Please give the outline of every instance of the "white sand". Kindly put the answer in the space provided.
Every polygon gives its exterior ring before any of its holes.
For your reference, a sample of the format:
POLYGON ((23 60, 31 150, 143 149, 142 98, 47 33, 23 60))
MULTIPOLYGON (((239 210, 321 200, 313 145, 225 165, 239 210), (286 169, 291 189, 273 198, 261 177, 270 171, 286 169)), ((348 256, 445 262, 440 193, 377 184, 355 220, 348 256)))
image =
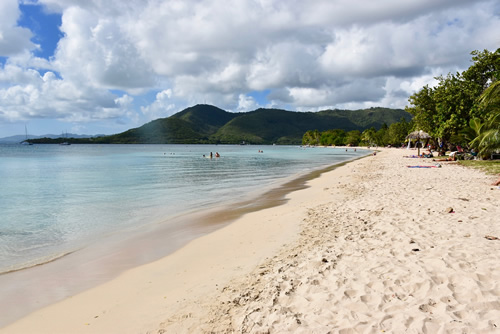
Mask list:
POLYGON ((500 189, 489 185, 495 178, 454 164, 442 163, 443 168, 411 169, 405 165, 433 165, 429 159, 405 159, 406 150, 383 150, 378 154, 347 164, 310 182, 311 188, 291 193, 286 205, 249 214, 223 229, 194 241, 174 254, 156 262, 128 271, 115 280, 36 312, 0 331, 7 333, 176 333, 228 332, 277 333, 374 333, 387 332, 426 333, 454 332, 461 333, 491 333, 500 329, 500 240, 488 240, 485 236, 500 237, 500 189))

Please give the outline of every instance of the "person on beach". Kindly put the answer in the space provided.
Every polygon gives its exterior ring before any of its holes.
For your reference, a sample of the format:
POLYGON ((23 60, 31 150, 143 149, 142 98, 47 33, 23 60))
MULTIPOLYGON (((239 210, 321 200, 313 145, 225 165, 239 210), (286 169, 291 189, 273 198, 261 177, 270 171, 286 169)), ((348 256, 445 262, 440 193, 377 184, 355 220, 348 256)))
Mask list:
MULTIPOLYGON (((419 154, 421 155, 414 155, 402 156, 405 158, 432 158, 433 156, 432 152, 430 152, 426 154, 424 153, 419 154)), ((438 161, 440 160, 435 160, 438 161)), ((444 161, 443 159, 442 161, 444 161)))
POLYGON ((432 161, 456 161, 456 156, 454 155, 455 156, 451 156, 447 158, 439 159, 432 159, 432 161))
POLYGON ((210 159, 214 158, 213 157, 213 153, 211 151, 210 153, 210 159))
POLYGON ((499 186, 500 184, 500 178, 499 176, 498 180, 493 183, 492 184, 492 185, 497 186, 499 186))
POLYGON ((216 158, 220 158, 220 155, 217 151, 215 155, 216 158))

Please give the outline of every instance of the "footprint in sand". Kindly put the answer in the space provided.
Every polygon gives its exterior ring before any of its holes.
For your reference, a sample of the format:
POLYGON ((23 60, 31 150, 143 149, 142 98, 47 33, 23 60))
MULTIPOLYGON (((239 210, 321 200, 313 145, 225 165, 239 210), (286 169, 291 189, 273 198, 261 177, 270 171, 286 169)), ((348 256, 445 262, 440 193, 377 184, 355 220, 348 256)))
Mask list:
POLYGON ((345 291, 344 292, 344 296, 345 296, 350 299, 351 299, 357 296, 357 291, 355 290, 347 290, 345 291))
POLYGON ((370 303, 372 302, 374 298, 373 299, 372 295, 362 295, 361 297, 360 295, 360 300, 365 303, 370 303))

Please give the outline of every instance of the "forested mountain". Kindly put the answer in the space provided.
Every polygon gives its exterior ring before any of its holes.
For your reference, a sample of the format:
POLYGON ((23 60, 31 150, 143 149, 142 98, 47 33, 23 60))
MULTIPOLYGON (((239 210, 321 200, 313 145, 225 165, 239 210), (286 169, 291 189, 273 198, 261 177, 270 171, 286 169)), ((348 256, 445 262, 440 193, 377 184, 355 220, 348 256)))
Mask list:
POLYGON ((317 130, 322 131, 330 129, 358 130, 362 131, 368 128, 380 128, 384 123, 388 125, 398 121, 402 118, 411 119, 411 115, 401 109, 373 108, 362 110, 326 110, 318 112, 297 112, 275 109, 258 109, 254 111, 241 113, 231 113, 210 105, 197 105, 186 109, 167 118, 163 118, 152 121, 138 128, 131 129, 122 133, 104 137, 94 138, 88 142, 99 143, 167 143, 172 144, 185 143, 189 144, 202 143, 236 144, 244 142, 251 144, 301 144, 304 133, 309 130, 317 130))
POLYGON ((152 121, 138 128, 131 129, 122 133, 102 138, 99 138, 99 142, 118 143, 162 143, 177 144, 184 143, 188 144, 201 143, 210 143, 215 142, 210 138, 223 126, 240 114, 230 113, 211 105, 195 105, 167 118, 163 118, 152 121))
POLYGON ((341 128, 351 130, 360 128, 357 125, 346 117, 338 115, 307 112, 293 112, 276 109, 259 109, 254 111, 242 114, 229 122, 219 129, 212 137, 222 143, 243 141, 251 143, 259 143, 296 144, 301 143, 302 137, 306 131, 313 129, 324 130, 334 128, 341 128))

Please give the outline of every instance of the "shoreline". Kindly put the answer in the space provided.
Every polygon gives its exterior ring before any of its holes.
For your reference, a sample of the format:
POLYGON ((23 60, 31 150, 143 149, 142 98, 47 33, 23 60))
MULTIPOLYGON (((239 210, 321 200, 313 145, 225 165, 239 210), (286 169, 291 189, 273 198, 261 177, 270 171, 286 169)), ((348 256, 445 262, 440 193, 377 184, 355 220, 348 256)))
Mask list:
MULTIPOLYGON (((500 268, 500 241, 488 240, 485 235, 500 236, 499 215, 500 192, 489 186, 490 178, 481 172, 449 164, 434 169, 413 169, 405 167, 418 161, 402 158, 406 150, 380 149, 379 154, 350 162, 308 182, 308 188, 288 194, 284 205, 248 213, 225 227, 197 239, 163 259, 128 271, 111 281, 61 302, 42 309, 0 330, 10 333, 51 332, 93 333, 229 332, 305 332, 333 330, 435 332, 441 330, 492 330, 500 326, 495 319, 500 319, 500 268), (444 213, 448 206, 454 209, 453 213, 444 213)), ((431 165, 430 161, 421 159, 417 163, 431 165)))
POLYGON ((301 225, 300 236, 246 274, 235 278, 216 295, 197 302, 202 306, 189 305, 148 333, 176 332, 259 333, 273 332, 316 333, 337 332, 356 333, 402 332, 417 333, 460 332, 488 333, 497 332, 500 326, 500 267, 500 233, 499 210, 500 191, 490 185, 493 176, 454 164, 443 164, 441 168, 423 169, 406 168, 412 165, 434 166, 431 159, 404 159, 405 150, 381 148, 379 155, 348 165, 350 174, 324 180, 324 191, 329 193, 330 201, 310 207, 301 225))
POLYGON ((197 210, 170 217, 167 224, 163 224, 164 219, 158 222, 152 222, 142 227, 142 231, 135 230, 138 234, 128 232, 115 234, 105 237, 104 242, 91 244, 81 249, 59 256, 44 263, 17 270, 13 270, 0 274, 0 292, 2 303, 1 307, 3 316, 0 320, 0 329, 40 309, 65 300, 116 278, 124 272, 170 255, 196 239, 224 227, 240 217, 248 213, 281 205, 287 201, 285 197, 289 193, 307 187, 306 181, 347 162, 340 163, 290 177, 274 185, 268 185, 268 189, 260 194, 251 194, 248 199, 213 208, 209 210, 197 210), (134 249, 148 254, 146 258, 140 258, 131 253, 134 249), (170 243, 165 245, 164 236, 169 237, 170 243), (75 263, 82 268, 74 268, 75 263))

